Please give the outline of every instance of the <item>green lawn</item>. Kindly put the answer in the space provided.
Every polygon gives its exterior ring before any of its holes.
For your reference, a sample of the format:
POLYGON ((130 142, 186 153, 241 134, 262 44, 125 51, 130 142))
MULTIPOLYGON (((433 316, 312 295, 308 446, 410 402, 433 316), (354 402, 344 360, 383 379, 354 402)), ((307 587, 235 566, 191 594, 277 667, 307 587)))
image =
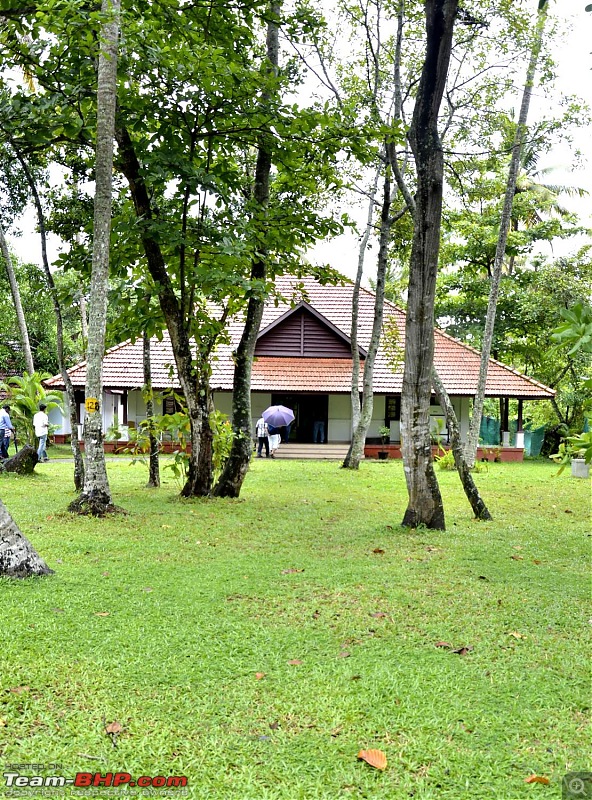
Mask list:
MULTIPOLYGON (((71 464, 41 464, 33 478, 0 477, 0 494, 27 536, 57 573, 52 578, 0 582, 0 760, 2 764, 58 763, 67 778, 79 771, 188 776, 187 797, 227 800, 371 798, 472 799, 559 798, 563 773, 588 769, 589 653, 590 483, 556 473, 553 463, 494 464, 476 477, 496 521, 475 523, 454 473, 439 473, 447 514, 447 533, 400 529, 406 498, 401 462, 364 463, 357 475, 345 472, 333 463, 256 460, 240 500, 180 502, 170 477, 158 491, 145 490, 146 469, 112 461, 108 465, 115 501, 131 513, 106 520, 79 519, 63 513, 71 494, 71 464), (383 773, 356 759, 358 749, 383 749, 390 763, 383 773), (114 743, 104 730, 103 720, 124 726, 114 743), (549 777, 551 785, 524 784, 531 774, 549 777), (451 651, 464 646, 474 648, 462 656, 451 651)), ((105 797, 105 790, 59 789, 58 798, 105 797)), ((139 790, 119 790, 117 796, 137 796, 139 790)))

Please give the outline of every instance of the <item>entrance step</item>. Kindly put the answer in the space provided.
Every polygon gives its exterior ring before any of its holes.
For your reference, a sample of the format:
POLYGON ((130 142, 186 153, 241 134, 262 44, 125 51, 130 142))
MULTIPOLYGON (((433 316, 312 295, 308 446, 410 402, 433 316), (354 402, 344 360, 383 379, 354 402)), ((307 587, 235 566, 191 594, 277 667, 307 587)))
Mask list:
POLYGON ((275 459, 306 459, 329 460, 344 460, 349 448, 349 443, 306 444, 294 443, 282 443, 275 455, 275 459))

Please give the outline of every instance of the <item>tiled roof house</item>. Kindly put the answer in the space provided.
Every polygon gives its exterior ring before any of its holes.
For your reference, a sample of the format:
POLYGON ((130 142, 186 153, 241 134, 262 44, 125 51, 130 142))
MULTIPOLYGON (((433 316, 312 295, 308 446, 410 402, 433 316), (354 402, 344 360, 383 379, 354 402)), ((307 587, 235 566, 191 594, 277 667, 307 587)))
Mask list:
MULTIPOLYGON (((350 335, 353 283, 337 286, 323 286, 313 279, 303 279, 304 292, 294 291, 295 280, 285 277, 277 280, 276 287, 286 300, 276 305, 270 300, 264 311, 253 367, 251 387, 254 419, 269 405, 280 403, 295 409, 296 415, 292 436, 300 441, 312 441, 314 421, 321 420, 327 441, 349 441, 351 434, 350 389, 351 385, 351 360, 350 335)), ((107 351, 103 364, 104 402, 104 424, 107 429, 116 413, 120 424, 136 424, 144 417, 145 409, 140 390, 143 383, 141 340, 119 344, 107 351)), ((468 425, 471 398, 476 390, 480 358, 479 352, 437 329, 435 335, 435 364, 453 402, 464 434, 468 425)), ((374 412, 368 438, 377 437, 380 426, 391 427, 391 440, 398 441, 402 368, 393 374, 381 346, 377 355, 374 373, 374 412)), ((554 396, 553 390, 492 359, 490 363, 486 391, 487 397, 516 398, 520 401, 548 399, 554 396)), ((230 414, 233 376, 232 352, 239 340, 243 324, 239 318, 229 323, 229 343, 219 347, 215 356, 211 381, 216 407, 230 414)), ((161 343, 155 337, 151 343, 152 377, 154 390, 163 390, 178 385, 169 337, 166 332, 161 343)), ((362 360, 369 344, 373 318, 374 294, 361 290, 358 340, 362 360)), ((393 316, 399 329, 401 348, 404 344, 405 316, 401 310, 386 301, 385 318, 393 316)), ((80 404, 84 401, 85 362, 69 369, 74 386, 80 393, 80 404)), ((60 375, 46 382, 52 388, 63 388, 60 375)), ((435 420, 443 414, 435 402, 431 410, 435 420)))

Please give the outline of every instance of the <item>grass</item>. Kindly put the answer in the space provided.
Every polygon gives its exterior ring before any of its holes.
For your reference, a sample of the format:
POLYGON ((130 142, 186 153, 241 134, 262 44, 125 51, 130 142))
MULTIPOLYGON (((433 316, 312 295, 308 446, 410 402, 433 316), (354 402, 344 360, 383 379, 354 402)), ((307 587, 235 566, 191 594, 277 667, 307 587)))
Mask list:
MULTIPOLYGON (((401 462, 364 463, 357 474, 346 473, 330 462, 255 461, 240 500, 180 501, 171 478, 157 491, 145 490, 145 468, 112 461, 108 466, 114 499, 131 513, 103 521, 74 518, 63 512, 71 496, 71 464, 41 465, 33 478, 0 477, 0 494, 25 532, 57 574, 32 581, 0 581, 2 616, 0 659, 0 759, 4 764, 57 763, 67 778, 79 771, 188 776, 187 797, 219 800, 311 800, 315 798, 508 799, 559 796, 562 774, 587 768, 589 696, 588 638, 589 482, 559 476, 553 464, 494 464, 476 478, 496 519, 488 524, 474 522, 453 473, 439 473, 447 511, 447 533, 400 529, 406 498, 401 462), (390 763, 383 773, 356 759, 358 749, 383 749, 390 763), (103 719, 124 726, 115 743, 104 732, 103 719), (550 778, 551 786, 523 783, 532 773, 550 778), (465 656, 451 652, 463 646, 473 647, 465 656)), ((59 798, 102 797, 103 790, 60 789, 59 798)), ((119 790, 117 796, 133 796, 139 790, 119 790)))

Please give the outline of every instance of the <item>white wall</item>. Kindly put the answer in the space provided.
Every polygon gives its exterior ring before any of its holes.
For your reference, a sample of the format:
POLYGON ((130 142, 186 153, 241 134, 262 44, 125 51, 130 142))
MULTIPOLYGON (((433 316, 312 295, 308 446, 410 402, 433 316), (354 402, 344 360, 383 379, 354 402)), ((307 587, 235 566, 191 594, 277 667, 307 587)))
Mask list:
POLYGON ((347 442, 351 441, 351 400, 349 395, 329 395, 328 402, 328 420, 327 441, 332 442, 347 442))

